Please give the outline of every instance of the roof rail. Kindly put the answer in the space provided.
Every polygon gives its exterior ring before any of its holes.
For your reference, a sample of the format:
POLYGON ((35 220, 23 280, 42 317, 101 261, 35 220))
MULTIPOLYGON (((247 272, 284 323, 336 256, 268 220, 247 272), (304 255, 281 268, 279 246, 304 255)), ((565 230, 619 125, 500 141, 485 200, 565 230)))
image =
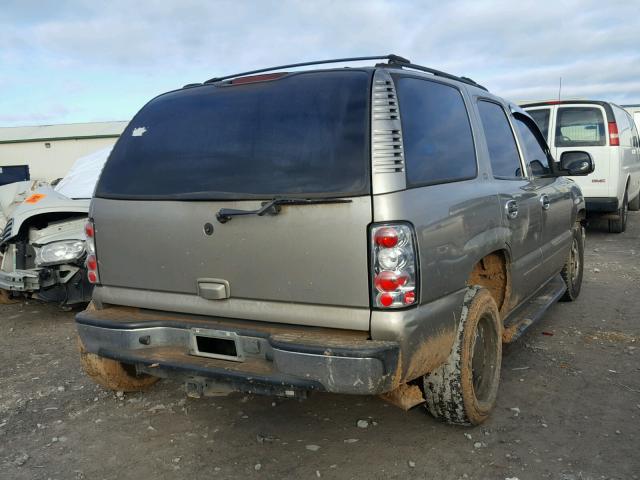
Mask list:
POLYGON ((390 54, 386 55, 344 58, 314 61, 284 65, 266 68, 219 77, 212 78, 202 83, 206 84, 218 82, 242 76, 250 75, 289 68, 336 63, 340 63, 373 60, 388 60, 387 64, 378 64, 377 66, 382 67, 389 66, 412 69, 432 74, 438 76, 462 82, 482 89, 488 91, 485 87, 477 83, 470 78, 466 77, 460 77, 441 71, 434 69, 411 63, 410 60, 395 54, 390 54))
POLYGON ((435 76, 438 76, 462 82, 482 89, 488 92, 487 88, 479 84, 470 78, 463 76, 456 76, 445 72, 420 65, 414 64, 399 57, 401 60, 394 59, 390 59, 389 64, 399 66, 403 68, 408 68, 432 74, 435 76))
POLYGON ((341 63, 358 61, 377 60, 387 59, 391 62, 411 63, 408 59, 392 54, 389 55, 377 56, 355 57, 315 61, 284 65, 266 68, 229 75, 221 77, 212 78, 203 82, 205 84, 217 82, 241 76, 251 75, 281 69, 335 63, 341 63))

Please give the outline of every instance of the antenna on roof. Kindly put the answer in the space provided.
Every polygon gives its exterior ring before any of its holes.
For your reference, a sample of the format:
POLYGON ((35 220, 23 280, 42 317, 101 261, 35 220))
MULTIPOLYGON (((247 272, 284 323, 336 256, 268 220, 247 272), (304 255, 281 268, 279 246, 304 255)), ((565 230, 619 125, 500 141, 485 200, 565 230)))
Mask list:
POLYGON ((559 80, 558 100, 559 103, 561 101, 561 97, 562 81, 562 77, 560 77, 559 80))

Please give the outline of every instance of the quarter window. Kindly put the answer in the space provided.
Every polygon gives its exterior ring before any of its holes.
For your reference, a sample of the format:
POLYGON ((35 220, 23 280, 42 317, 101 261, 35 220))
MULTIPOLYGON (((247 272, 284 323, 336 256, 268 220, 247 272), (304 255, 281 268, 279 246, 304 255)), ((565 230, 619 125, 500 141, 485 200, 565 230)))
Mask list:
POLYGON ((408 186, 415 186, 456 181, 475 178, 477 171, 476 157, 469 117, 460 90, 440 83, 408 77, 397 78, 399 103, 402 120, 402 128, 408 186))
POLYGON ((555 145, 558 147, 573 147, 596 146, 602 146, 606 145, 606 134, 604 121, 602 112, 599 108, 589 107, 562 107, 558 109, 557 119, 557 123, 555 131, 555 145))
POLYGON ((520 159, 515 139, 506 115, 502 107, 495 103, 487 101, 478 101, 478 107, 489 152, 491 165, 494 177, 505 179, 514 179, 522 177, 522 172, 520 159))
POLYGON ((519 118, 515 118, 515 123, 521 138, 526 160, 534 176, 540 176, 550 174, 551 172, 547 155, 544 148, 540 143, 531 129, 529 125, 519 118))

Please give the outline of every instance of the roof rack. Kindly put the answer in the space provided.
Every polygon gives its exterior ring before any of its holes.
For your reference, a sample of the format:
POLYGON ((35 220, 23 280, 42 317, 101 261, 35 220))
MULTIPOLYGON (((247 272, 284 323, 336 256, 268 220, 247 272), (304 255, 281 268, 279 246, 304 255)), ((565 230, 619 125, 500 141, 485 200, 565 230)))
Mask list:
MULTIPOLYGON (((390 54, 386 55, 358 57, 354 57, 315 61, 284 65, 266 68, 219 77, 212 78, 202 83, 207 84, 214 83, 242 76, 252 75, 281 69, 336 63, 375 60, 388 60, 388 63, 376 65, 382 67, 389 66, 412 69, 432 74, 438 76, 462 82, 488 91, 486 88, 467 77, 460 77, 441 71, 415 64, 412 64, 410 60, 395 54, 390 54)), ((184 87, 195 85, 190 84, 184 87)))
POLYGON ((459 77, 442 71, 419 65, 413 64, 409 61, 398 61, 394 59, 390 59, 389 65, 399 66, 399 67, 412 69, 432 74, 435 76, 438 76, 454 80, 474 86, 482 89, 488 92, 487 88, 479 84, 470 78, 463 76, 459 77))

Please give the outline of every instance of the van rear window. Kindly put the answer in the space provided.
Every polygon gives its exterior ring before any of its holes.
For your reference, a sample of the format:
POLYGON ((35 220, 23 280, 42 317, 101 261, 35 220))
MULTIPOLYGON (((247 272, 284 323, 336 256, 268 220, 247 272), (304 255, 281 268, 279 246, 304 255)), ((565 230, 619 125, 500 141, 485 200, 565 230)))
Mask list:
POLYGON ((371 72, 353 70, 296 73, 277 80, 228 86, 205 85, 167 93, 149 102, 133 119, 116 144, 104 168, 96 190, 96 196, 106 198, 141 199, 235 199, 268 198, 281 195, 313 197, 360 195, 369 193, 369 107, 371 72))
POLYGON ((599 108, 591 107, 559 107, 557 115, 557 119, 555 133, 555 145, 558 147, 571 147, 602 146, 606 145, 606 134, 605 125, 602 112, 599 108))

